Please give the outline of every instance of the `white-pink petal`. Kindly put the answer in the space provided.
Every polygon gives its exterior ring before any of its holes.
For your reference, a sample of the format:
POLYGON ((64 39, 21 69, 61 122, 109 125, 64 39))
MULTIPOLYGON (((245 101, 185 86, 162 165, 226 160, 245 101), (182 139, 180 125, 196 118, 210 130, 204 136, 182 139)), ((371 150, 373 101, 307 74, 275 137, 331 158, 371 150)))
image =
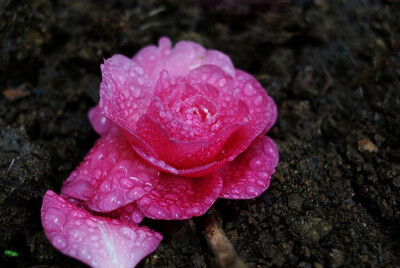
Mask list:
POLYGON ((146 256, 155 250, 162 239, 162 235, 145 227, 141 227, 130 224, 123 223, 119 221, 92 215, 86 211, 70 203, 50 190, 44 195, 41 213, 41 218, 45 234, 53 246, 64 254, 79 260, 95 268, 107 268, 114 267, 129 268, 133 267, 137 264, 146 256))

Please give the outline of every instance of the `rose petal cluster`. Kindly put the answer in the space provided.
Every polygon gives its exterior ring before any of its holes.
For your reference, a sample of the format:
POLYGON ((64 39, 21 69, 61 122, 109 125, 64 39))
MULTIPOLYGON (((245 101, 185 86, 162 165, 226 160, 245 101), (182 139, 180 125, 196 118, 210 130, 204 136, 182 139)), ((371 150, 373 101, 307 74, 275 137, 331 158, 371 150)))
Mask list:
POLYGON ((144 217, 167 220, 186 219, 204 214, 218 198, 245 199, 257 197, 267 189, 279 158, 276 144, 265 134, 276 121, 277 111, 275 103, 253 76, 234 67, 228 56, 216 50, 207 50, 200 45, 189 41, 180 41, 173 48, 169 39, 164 37, 159 40, 158 46, 146 46, 132 58, 116 54, 101 65, 102 76, 99 104, 89 111, 89 118, 94 129, 100 136, 84 160, 65 182, 59 196, 50 191, 44 197, 42 209, 42 221, 46 235, 57 249, 94 267, 109 267, 112 262, 117 267, 132 267, 145 256, 156 249, 162 238, 160 234, 138 225, 144 217))

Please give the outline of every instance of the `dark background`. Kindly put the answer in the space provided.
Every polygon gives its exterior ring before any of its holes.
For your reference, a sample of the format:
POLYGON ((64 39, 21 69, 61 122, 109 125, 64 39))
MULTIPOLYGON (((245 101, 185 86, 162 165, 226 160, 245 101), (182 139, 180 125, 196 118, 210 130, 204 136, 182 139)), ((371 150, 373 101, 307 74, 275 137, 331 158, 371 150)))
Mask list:
MULTIPOLYGON (((229 55, 236 67, 254 74, 280 107, 278 121, 269 134, 278 145, 281 159, 269 189, 259 198, 252 200, 218 200, 208 214, 217 219, 240 256, 251 267, 398 267, 400 260, 400 82, 400 22, 400 1, 330 1, 326 0, 268 1, 245 0, 163 1, 10 1, 0 1, 0 232, 0 267, 79 267, 83 265, 57 252, 45 238, 40 221, 41 198, 48 188, 59 192, 62 182, 84 157, 97 137, 87 120, 87 111, 97 103, 101 75, 99 67, 103 60, 117 53, 133 56, 142 46, 156 43, 160 36, 168 36, 175 42, 183 39, 196 41, 208 48, 217 49, 229 55), (10 257, 3 253, 8 249, 18 252, 19 257, 10 257)), ((156 229, 165 236, 157 251, 141 262, 140 267, 211 267, 214 261, 203 234, 203 221, 202 217, 186 221, 157 221, 145 220, 144 224, 156 229)))

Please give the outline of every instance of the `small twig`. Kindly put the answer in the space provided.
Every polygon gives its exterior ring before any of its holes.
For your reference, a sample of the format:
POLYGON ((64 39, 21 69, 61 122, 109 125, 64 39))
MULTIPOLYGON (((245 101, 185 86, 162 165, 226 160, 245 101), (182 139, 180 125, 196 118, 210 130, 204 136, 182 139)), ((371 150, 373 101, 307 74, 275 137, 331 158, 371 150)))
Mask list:
POLYGON ((326 78, 326 82, 322 90, 322 94, 325 95, 328 89, 333 85, 333 81, 332 77, 327 69, 325 65, 323 65, 322 68, 326 78))
POLYGON ((209 246, 213 253, 216 259, 218 267, 223 268, 228 267, 239 268, 243 268, 247 267, 245 263, 240 258, 237 254, 234 248, 226 236, 223 230, 218 226, 217 221, 213 218, 208 218, 205 223, 205 228, 204 232, 209 246))

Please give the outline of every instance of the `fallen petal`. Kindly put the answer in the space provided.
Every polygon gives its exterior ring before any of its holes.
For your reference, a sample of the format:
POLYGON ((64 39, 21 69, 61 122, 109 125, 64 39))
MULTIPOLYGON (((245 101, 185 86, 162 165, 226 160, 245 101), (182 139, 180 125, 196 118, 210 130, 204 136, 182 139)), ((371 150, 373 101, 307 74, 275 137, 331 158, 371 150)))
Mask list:
POLYGON ((53 246, 64 254, 79 260, 94 268, 109 267, 133 267, 137 264, 146 256, 155 250, 162 239, 162 235, 146 228, 120 222, 120 221, 91 215, 86 211, 70 203, 52 191, 48 190, 44 197, 41 212, 41 218, 45 233, 47 237, 53 246))

